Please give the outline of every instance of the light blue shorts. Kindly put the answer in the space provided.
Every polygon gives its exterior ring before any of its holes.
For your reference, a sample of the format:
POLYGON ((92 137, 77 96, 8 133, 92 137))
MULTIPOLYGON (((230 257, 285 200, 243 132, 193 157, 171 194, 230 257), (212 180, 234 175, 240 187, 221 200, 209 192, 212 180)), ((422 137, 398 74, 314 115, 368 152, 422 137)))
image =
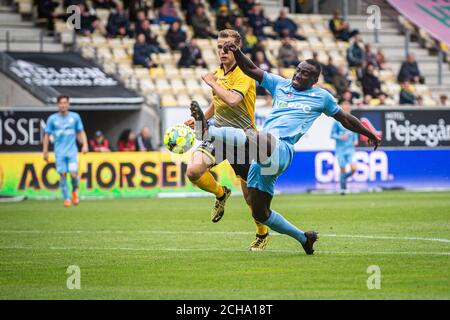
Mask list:
POLYGON ((337 153, 336 156, 340 167, 344 167, 353 162, 353 160, 354 152, 348 152, 344 153, 337 153))
POLYGON ((270 158, 263 163, 259 163, 253 162, 250 167, 248 175, 247 184, 248 188, 254 188, 272 195, 274 194, 274 186, 277 179, 290 165, 294 154, 294 149, 292 145, 283 140, 277 139, 277 144, 270 158))
POLYGON ((73 173, 77 173, 78 171, 78 157, 77 153, 69 156, 57 156, 55 157, 55 161, 56 169, 59 174, 68 173, 66 172, 73 173))

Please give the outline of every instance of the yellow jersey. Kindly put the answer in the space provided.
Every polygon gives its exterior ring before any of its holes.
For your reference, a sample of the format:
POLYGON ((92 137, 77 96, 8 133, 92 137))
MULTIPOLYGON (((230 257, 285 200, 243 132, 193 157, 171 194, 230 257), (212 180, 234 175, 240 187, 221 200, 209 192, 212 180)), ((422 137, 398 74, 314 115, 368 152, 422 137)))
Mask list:
POLYGON ((232 90, 241 95, 243 99, 237 106, 233 107, 229 106, 221 99, 217 95, 213 94, 213 103, 215 110, 214 118, 216 127, 232 127, 246 129, 252 128, 256 129, 254 113, 255 113, 256 85, 255 80, 246 75, 239 67, 236 63, 226 74, 222 65, 215 70, 213 72, 217 78, 217 83, 225 89, 228 90, 232 90))

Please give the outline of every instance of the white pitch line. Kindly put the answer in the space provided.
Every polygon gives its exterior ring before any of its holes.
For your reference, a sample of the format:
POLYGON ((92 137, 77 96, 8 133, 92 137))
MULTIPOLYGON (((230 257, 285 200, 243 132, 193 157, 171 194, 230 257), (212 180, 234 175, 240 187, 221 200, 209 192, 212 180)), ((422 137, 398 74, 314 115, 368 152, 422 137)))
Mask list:
MULTIPOLYGON (((55 246, 47 247, 34 247, 12 246, 2 246, 0 250, 34 250, 79 251, 136 251, 153 252, 157 251, 162 252, 238 252, 242 253, 247 252, 251 252, 247 249, 236 249, 214 248, 142 248, 120 247, 59 247, 55 246)), ((410 251, 412 252, 405 251, 401 252, 387 251, 323 251, 317 250, 316 254, 328 254, 330 255, 334 254, 363 255, 438 255, 449 256, 450 252, 424 252, 410 251)), ((294 250, 274 250, 268 249, 264 252, 273 253, 298 253, 294 250)), ((302 253, 301 251, 297 251, 302 253)))
MULTIPOLYGON (((48 230, 50 231, 38 230, 0 230, 0 234, 15 234, 13 233, 22 234, 84 234, 133 234, 131 233, 140 234, 192 234, 225 235, 250 235, 255 233, 250 232, 230 231, 178 231, 156 230, 76 230, 56 231, 48 230)), ((382 240, 420 241, 447 243, 450 243, 450 239, 442 238, 407 237, 384 236, 362 235, 334 234, 323 234, 319 233, 320 237, 350 238, 382 240)), ((271 235, 279 236, 280 234, 272 231, 271 235)))

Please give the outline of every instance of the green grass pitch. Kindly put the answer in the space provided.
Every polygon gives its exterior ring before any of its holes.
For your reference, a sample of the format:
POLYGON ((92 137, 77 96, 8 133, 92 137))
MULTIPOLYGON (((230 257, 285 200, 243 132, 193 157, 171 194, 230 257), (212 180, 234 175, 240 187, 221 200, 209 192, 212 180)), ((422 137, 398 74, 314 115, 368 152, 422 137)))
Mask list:
POLYGON ((0 299, 450 299, 450 193, 436 193, 384 192, 375 194, 353 194, 343 197, 335 195, 283 195, 274 197, 273 208, 304 230, 315 229, 321 233, 314 256, 306 256, 298 243, 287 236, 272 234, 266 251, 257 253, 249 252, 248 246, 254 237, 254 223, 242 197, 231 197, 224 218, 217 224, 211 223, 209 219, 213 198, 112 200, 108 201, 84 201, 77 207, 63 208, 61 201, 30 201, 0 204, 0 299), (81 289, 68 290, 66 283, 69 276, 66 272, 69 265, 80 266, 81 289), (373 264, 381 269, 381 288, 368 290, 367 281, 371 274, 366 271, 373 264))

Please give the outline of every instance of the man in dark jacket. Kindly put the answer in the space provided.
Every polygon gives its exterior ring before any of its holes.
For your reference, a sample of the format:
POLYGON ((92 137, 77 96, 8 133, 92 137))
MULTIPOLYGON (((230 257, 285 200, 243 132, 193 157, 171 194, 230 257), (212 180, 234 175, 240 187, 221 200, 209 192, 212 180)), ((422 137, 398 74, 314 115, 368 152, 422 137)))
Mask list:
POLYGON ((181 50, 185 42, 186 42, 187 36, 185 31, 181 29, 180 21, 176 21, 171 24, 171 25, 165 36, 166 41, 169 46, 171 50, 181 50))
POLYGON ((413 53, 411 53, 407 55, 407 60, 402 63, 398 76, 398 81, 401 82, 408 81, 412 83, 419 83, 423 84, 425 81, 424 77, 421 75, 417 62, 413 53))
POLYGON ((129 31, 129 22, 121 2, 117 2, 115 10, 111 11, 110 15, 109 15, 107 24, 106 28, 109 35, 113 37, 120 36, 124 36, 128 35, 129 31))
POLYGON ((286 15, 288 15, 288 11, 285 7, 280 10, 280 14, 279 16, 275 22, 274 26, 274 30, 280 37, 281 38, 287 35, 293 38, 295 38, 299 40, 306 40, 306 38, 302 36, 302 35, 298 33, 298 27, 296 23, 291 19, 286 15))
POLYGON ((357 34, 354 38, 354 40, 352 44, 347 50, 347 60, 349 64, 350 67, 361 67, 363 64, 365 60, 365 53, 361 43, 361 38, 359 34, 357 34))
POLYGON ((145 39, 145 35, 141 33, 137 37, 133 50, 133 64, 136 65, 140 65, 149 68, 158 66, 151 60, 151 54, 154 53, 153 48, 146 43, 145 39))
POLYGON ((373 98, 377 98, 378 96, 381 92, 381 84, 379 80, 374 74, 374 67, 372 64, 368 64, 364 72, 364 73, 362 80, 362 84, 363 90, 364 95, 369 95, 373 98))
POLYGON ((195 39, 192 39, 182 50, 182 52, 178 65, 179 68, 188 68, 194 66, 196 66, 206 68, 206 64, 203 59, 202 56, 201 50, 197 43, 195 39))

